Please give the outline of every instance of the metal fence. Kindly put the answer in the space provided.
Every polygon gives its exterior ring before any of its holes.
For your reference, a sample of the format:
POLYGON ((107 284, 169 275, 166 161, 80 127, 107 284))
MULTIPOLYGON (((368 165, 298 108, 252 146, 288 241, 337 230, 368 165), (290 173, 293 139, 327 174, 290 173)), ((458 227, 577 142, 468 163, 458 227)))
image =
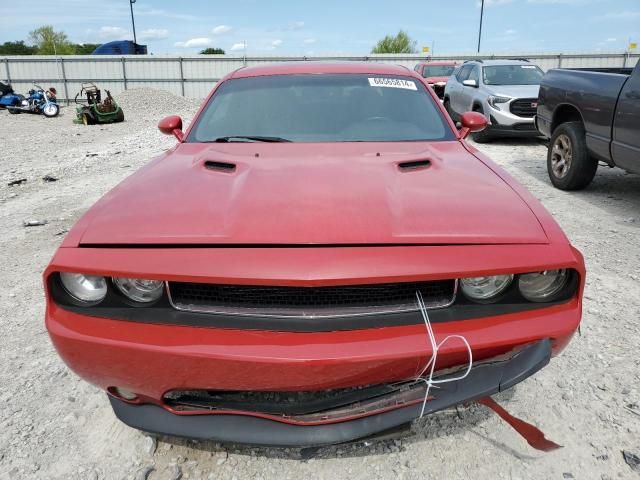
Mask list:
POLYGON ((73 99, 83 82, 94 82, 116 94, 127 89, 143 87, 167 90, 177 95, 198 98, 204 97, 218 80, 228 73, 241 67, 274 62, 310 60, 325 61, 337 60, 344 61, 371 61, 397 64, 412 68, 418 62, 426 59, 461 61, 474 58, 495 59, 525 58, 538 65, 544 70, 552 68, 597 68, 631 67, 639 60, 640 54, 625 52, 612 53, 549 54, 531 53, 515 53, 495 55, 456 55, 432 57, 421 55, 401 55, 278 57, 273 56, 253 57, 218 55, 199 55, 182 57, 146 55, 142 56, 16 56, 0 57, 0 63, 4 64, 4 75, 0 67, 0 78, 4 77, 13 84, 14 89, 19 92, 26 92, 34 81, 47 88, 53 85, 57 90, 60 99, 73 99))

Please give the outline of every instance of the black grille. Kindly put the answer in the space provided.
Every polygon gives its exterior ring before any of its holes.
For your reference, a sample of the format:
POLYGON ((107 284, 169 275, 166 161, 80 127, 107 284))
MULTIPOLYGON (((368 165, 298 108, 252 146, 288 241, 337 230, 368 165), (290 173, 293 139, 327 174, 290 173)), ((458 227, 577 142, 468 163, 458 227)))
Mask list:
POLYGON ((411 310, 416 308, 416 291, 420 291, 427 306, 433 308, 446 306, 454 300, 456 280, 438 281, 319 287, 252 286, 170 282, 169 287, 172 302, 177 309, 215 313, 256 314, 290 316, 329 316, 411 310))
POLYGON ((510 109, 511 113, 518 116, 523 117, 535 117, 537 109, 537 104, 538 100, 535 98, 528 98, 526 99, 518 99, 511 102, 510 109))

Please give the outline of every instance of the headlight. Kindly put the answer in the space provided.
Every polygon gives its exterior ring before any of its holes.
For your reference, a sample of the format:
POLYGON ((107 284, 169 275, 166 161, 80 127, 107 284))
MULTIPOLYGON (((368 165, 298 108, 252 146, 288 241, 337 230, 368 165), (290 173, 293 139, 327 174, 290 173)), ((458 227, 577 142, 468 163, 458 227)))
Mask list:
POLYGON ((491 107, 495 109, 499 109, 500 108, 496 105, 508 102, 512 99, 508 97, 494 96, 492 95, 487 98, 488 103, 491 107))
POLYGON ((479 301, 485 301, 495 297, 506 290, 512 282, 514 277, 513 275, 499 275, 495 276, 489 276, 465 278, 460 280, 461 289, 464 295, 472 300, 479 301))
POLYGON ((101 276, 88 275, 79 273, 74 273, 60 272, 60 279, 63 286, 70 295, 77 300, 89 303, 97 303, 105 298, 107 291, 107 284, 105 278, 101 276))
POLYGON ((145 303, 153 302, 161 297, 163 293, 163 289, 164 285, 162 281, 131 278, 118 278, 114 277, 113 282, 120 291, 128 298, 136 302, 145 303))
POLYGON ((567 269, 560 269, 556 270, 548 270, 541 272, 520 275, 518 283, 521 294, 528 300, 534 302, 539 302, 552 301, 565 287, 569 279, 569 275, 567 269))

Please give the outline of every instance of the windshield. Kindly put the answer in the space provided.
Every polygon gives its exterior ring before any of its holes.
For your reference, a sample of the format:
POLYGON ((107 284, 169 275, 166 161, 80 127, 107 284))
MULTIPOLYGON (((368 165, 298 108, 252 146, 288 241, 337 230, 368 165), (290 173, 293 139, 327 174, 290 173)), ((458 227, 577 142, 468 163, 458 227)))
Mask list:
POLYGON ((451 76, 456 67, 454 66, 425 66, 423 70, 423 78, 432 77, 447 77, 451 76))
POLYGON ((383 141, 387 142, 449 140, 456 138, 424 86, 411 77, 350 74, 320 74, 316 75, 279 75, 232 79, 224 82, 215 93, 191 130, 187 142, 241 141, 358 142, 383 141))
POLYGON ((519 65, 483 66, 483 82, 487 85, 539 85, 544 74, 540 68, 535 65, 519 65))

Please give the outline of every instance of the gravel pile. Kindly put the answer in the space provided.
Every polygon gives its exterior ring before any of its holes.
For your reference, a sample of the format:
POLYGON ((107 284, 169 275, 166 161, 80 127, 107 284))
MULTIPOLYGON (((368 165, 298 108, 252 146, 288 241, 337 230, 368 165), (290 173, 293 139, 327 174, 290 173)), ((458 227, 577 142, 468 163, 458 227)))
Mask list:
POLYGON ((146 121, 156 122, 161 118, 167 115, 177 115, 190 119, 201 103, 201 100, 192 99, 178 96, 166 91, 146 88, 136 88, 128 90, 117 95, 116 100, 123 109, 127 118, 146 121))
POLYGON ((363 479, 489 478, 494 479, 598 479, 639 478, 631 465, 640 452, 640 359, 637 353, 640 334, 640 177, 603 169, 585 192, 565 193, 552 188, 545 172, 546 147, 539 141, 510 140, 479 146, 533 192, 554 214, 574 244, 584 252, 588 270, 581 337, 577 336, 567 350, 540 373, 497 398, 514 414, 538 425, 550 438, 566 447, 550 454, 535 452, 497 416, 478 406, 432 416, 415 423, 408 432, 395 438, 320 449, 256 449, 162 437, 155 440, 116 421, 105 394, 76 377, 58 358, 45 330, 41 274, 66 232, 90 205, 116 184, 164 150, 175 145, 175 138, 161 135, 155 126, 163 115, 180 114, 188 123, 199 103, 156 90, 136 89, 115 96, 125 109, 125 123, 90 127, 72 124, 73 108, 65 108, 57 119, 0 112, 0 129, 3 145, 0 160, 0 329, 3 338, 0 354, 0 479, 267 479, 335 478, 363 479), (24 227, 30 220, 43 225, 24 227))

